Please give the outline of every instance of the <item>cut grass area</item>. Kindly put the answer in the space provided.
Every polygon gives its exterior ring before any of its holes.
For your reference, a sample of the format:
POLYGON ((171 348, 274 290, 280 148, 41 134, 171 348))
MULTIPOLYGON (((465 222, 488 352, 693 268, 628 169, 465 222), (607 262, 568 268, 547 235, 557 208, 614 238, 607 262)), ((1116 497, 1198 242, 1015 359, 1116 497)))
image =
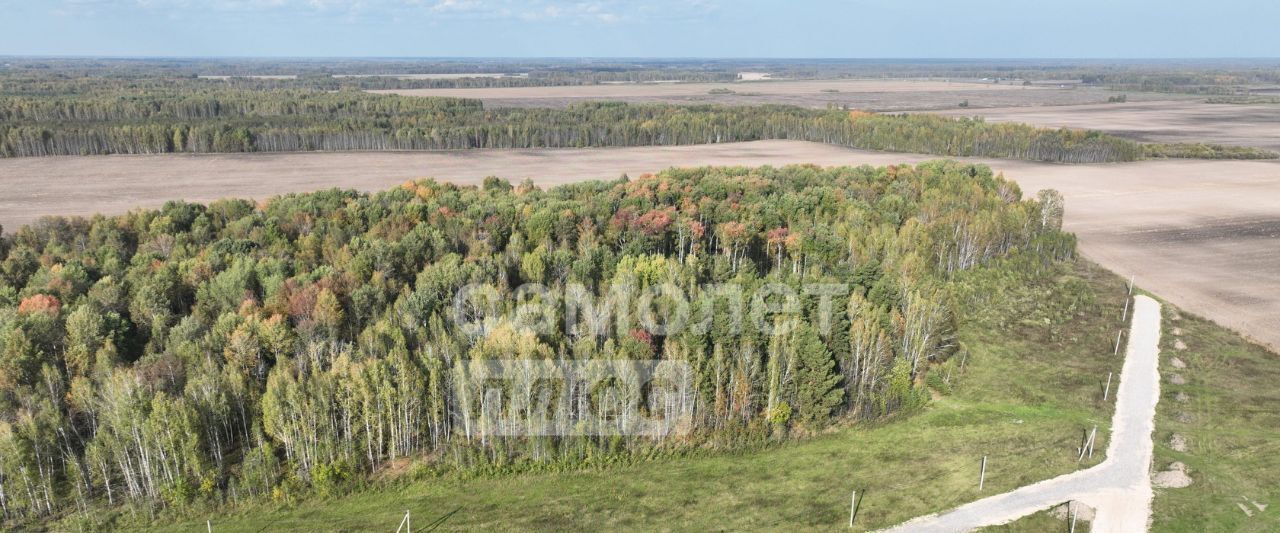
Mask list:
POLYGON ((1162 395, 1157 411, 1155 439, 1155 469, 1162 472, 1174 461, 1184 463, 1193 482, 1189 487, 1155 490, 1153 531, 1246 531, 1280 531, 1280 386, 1280 356, 1204 319, 1177 311, 1173 306, 1165 306, 1161 352, 1162 395), (1170 441, 1175 433, 1186 439, 1186 452, 1175 451, 1170 441), (1184 369, 1175 368, 1174 357, 1186 365, 1184 369), (1175 384, 1175 374, 1187 383, 1175 384), (1241 504, 1253 515, 1243 512, 1241 504))
POLYGON ((120 513, 97 526, 196 530, 211 518, 215 531, 329 530, 342 531, 394 530, 407 509, 419 529, 440 519, 439 529, 560 530, 642 529, 677 530, 784 530, 844 527, 848 520, 850 490, 857 489, 864 494, 856 525, 859 530, 881 528, 1102 462, 1102 454, 1078 464, 1075 453, 1085 430, 1099 425, 1099 450, 1104 450, 1112 408, 1100 399, 1107 371, 1119 373, 1122 359, 1111 354, 1126 291, 1122 281, 1097 266, 1081 261, 1060 266, 1034 282, 991 274, 976 283, 980 311, 969 311, 959 334, 968 352, 963 372, 953 367, 954 394, 937 396, 927 409, 908 417, 841 428, 815 437, 756 450, 647 461, 628 466, 562 473, 534 473, 474 479, 430 477, 373 488, 339 499, 309 499, 285 508, 269 503, 186 513, 186 522, 144 522, 120 513), (985 488, 978 492, 979 465, 983 455, 989 456, 985 488))
MULTIPOLYGON (((1051 509, 1029 515, 1007 524, 982 528, 978 531, 985 533, 1052 533, 1059 532, 1066 533, 1070 532, 1070 521, 1051 515, 1051 509)), ((1075 533, 1086 533, 1090 531, 1090 523, 1079 519, 1075 529, 1075 533)))

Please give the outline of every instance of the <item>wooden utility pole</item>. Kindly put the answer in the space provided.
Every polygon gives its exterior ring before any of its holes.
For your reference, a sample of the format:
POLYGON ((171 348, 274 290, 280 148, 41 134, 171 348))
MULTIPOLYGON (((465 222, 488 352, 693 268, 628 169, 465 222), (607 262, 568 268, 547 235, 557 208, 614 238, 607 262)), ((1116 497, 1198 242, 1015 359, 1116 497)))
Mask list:
POLYGON ((1092 458, 1097 428, 1096 424, 1087 436, 1079 449, 1078 462, 1083 460, 1087 454, 1089 458, 1092 458))
POLYGON ((1109 372, 1108 377, 1104 391, 1104 396, 1102 400, 1107 401, 1109 397, 1109 390, 1112 382, 1113 372, 1109 372))
POLYGON ((854 490, 851 496, 851 508, 849 520, 849 527, 853 527, 858 505, 857 492, 858 491, 854 490))
POLYGON ((980 473, 979 489, 980 493, 983 489, 985 480, 985 473, 987 465, 987 456, 983 455, 982 459, 980 473))

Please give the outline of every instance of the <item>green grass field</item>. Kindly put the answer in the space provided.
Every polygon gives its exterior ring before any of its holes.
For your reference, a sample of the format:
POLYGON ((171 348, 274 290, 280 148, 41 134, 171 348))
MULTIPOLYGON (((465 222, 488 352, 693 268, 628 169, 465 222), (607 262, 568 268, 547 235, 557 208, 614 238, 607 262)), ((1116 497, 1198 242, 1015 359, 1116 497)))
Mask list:
MULTIPOLYGON (((1280 530, 1280 508, 1271 506, 1280 502, 1280 388, 1280 356, 1200 317, 1189 315, 1165 303, 1161 352, 1162 396, 1157 409, 1154 470, 1165 471, 1173 461, 1185 464, 1194 483, 1186 488, 1155 488, 1152 532, 1268 532, 1280 530), (1175 450, 1172 444, 1175 433, 1185 441, 1185 451, 1175 450), (1185 380, 1184 384, 1175 383, 1175 375, 1185 380), (1175 357, 1185 368, 1175 365, 1175 357)), ((984 529, 993 532, 1065 531, 1066 523, 1043 511, 1003 526, 984 529)))
POLYGON ((1166 306, 1161 354, 1162 394, 1157 413, 1155 440, 1155 469, 1164 471, 1173 460, 1187 465, 1193 484, 1184 488, 1156 489, 1153 531, 1187 532, 1240 531, 1280 531, 1280 375, 1280 356, 1208 321, 1166 306), (1186 439, 1186 452, 1176 451, 1170 443, 1175 433, 1186 439), (1181 385, 1173 383, 1175 373, 1187 382, 1181 385), (1186 365, 1184 369, 1175 368, 1174 357, 1186 365), (1264 511, 1254 503, 1268 507, 1264 511), (1179 340, 1186 347, 1179 350, 1179 340), (1253 516, 1241 509, 1242 504, 1253 516))
MULTIPOLYGON (((1050 513, 1050 509, 1032 514, 1010 523, 1002 525, 986 527, 979 530, 983 533, 1055 533, 1059 532, 1070 533, 1070 525, 1068 521, 1054 516, 1050 513)), ((1075 529, 1076 533, 1087 533, 1090 529, 1088 522, 1078 520, 1075 529)))
POLYGON ((1104 450, 1112 406, 1100 399, 1107 372, 1119 372, 1122 360, 1111 353, 1125 296, 1123 281, 1084 261, 1064 266, 1037 281, 987 279, 979 285, 986 300, 961 328, 961 339, 969 352, 963 372, 953 368, 953 394, 936 394, 928 408, 908 417, 838 429, 819 436, 757 450, 705 454, 567 473, 532 473, 467 479, 431 476, 385 483, 336 499, 305 498, 287 507, 271 502, 236 507, 161 511, 155 520, 124 511, 95 514, 92 520, 67 519, 66 526, 201 530, 210 519, 215 531, 344 530, 395 530, 406 509, 411 511, 416 529, 438 522, 439 529, 560 530, 638 529, 689 530, 835 528, 847 525, 851 489, 864 494, 856 525, 859 530, 883 527, 1098 463, 1102 454, 1078 464, 1076 453, 1083 431, 1099 424, 1099 450, 1104 450), (989 456, 985 490, 978 492, 978 471, 982 455, 989 456))

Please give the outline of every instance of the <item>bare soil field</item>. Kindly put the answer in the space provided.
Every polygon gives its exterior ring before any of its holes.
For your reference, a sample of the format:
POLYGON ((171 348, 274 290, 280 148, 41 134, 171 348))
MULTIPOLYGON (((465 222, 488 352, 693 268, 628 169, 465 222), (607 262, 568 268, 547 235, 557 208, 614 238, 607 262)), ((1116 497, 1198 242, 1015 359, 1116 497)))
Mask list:
MULTIPOLYGON (((0 223, 11 229, 46 214, 71 215, 124 212, 135 207, 156 207, 169 199, 205 201, 231 196, 261 199, 277 194, 336 187, 383 190, 411 178, 430 176, 461 183, 475 183, 491 174, 514 180, 530 177, 542 185, 646 173, 673 166, 790 164, 840 165, 914 163, 937 158, 931 156, 869 152, 799 141, 764 141, 716 145, 602 149, 439 152, 57 157, 0 160, 0 223)), ((1280 186, 1280 161, 1222 161, 1170 160, 1098 165, 1061 165, 1001 160, 982 160, 1019 183, 1027 195, 1044 188, 1058 188, 1067 199, 1066 229, 1079 234, 1082 253, 1121 275, 1135 275, 1138 284, 1182 308, 1201 314, 1276 348, 1280 348, 1280 186)))
POLYGON ((951 116, 980 116, 994 122, 1021 122, 1047 127, 1063 127, 1100 130, 1141 141, 1160 142, 1200 142, 1259 147, 1280 151, 1280 106, 1264 105, 1209 104, 1198 100, 1156 101, 1045 107, 1006 107, 975 110, 946 110, 938 113, 951 116))
MULTIPOLYGON (((422 96, 476 98, 493 107, 562 107, 591 100, 687 104, 714 104, 737 105, 781 104, 824 109, 828 104, 878 111, 933 110, 957 109, 962 102, 968 102, 968 108, 1043 105, 1066 105, 1104 102, 1117 93, 1097 88, 1029 86, 969 81, 898 80, 773 80, 729 83, 660 83, 616 84, 552 87, 379 90, 370 92, 422 96)), ((1130 94, 1130 100, 1158 98, 1169 99, 1169 95, 1130 94)))

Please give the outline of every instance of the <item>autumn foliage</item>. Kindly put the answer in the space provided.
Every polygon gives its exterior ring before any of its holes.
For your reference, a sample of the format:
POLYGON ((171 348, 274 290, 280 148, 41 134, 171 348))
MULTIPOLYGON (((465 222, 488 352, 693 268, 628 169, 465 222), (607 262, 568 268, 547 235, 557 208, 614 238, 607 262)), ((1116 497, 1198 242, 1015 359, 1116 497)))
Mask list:
MULTIPOLYGON (((929 395, 923 384, 957 352, 965 270, 1035 268, 1072 255, 1075 240, 1061 231, 1061 197, 1045 193, 1029 201, 987 167, 943 161, 892 167, 678 168, 636 179, 578 183, 547 190, 492 178, 477 188, 422 180, 377 193, 331 190, 255 202, 226 200, 207 205, 173 202, 159 209, 71 222, 55 220, 5 239, 0 256, 0 520, 36 522, 72 509, 121 504, 174 505, 200 498, 215 503, 266 498, 283 491, 333 491, 336 472, 366 475, 408 458, 446 469, 545 461, 572 466, 587 457, 646 453, 712 441, 746 445, 771 435, 819 432, 833 420, 875 419, 919 405, 929 395), (489 423, 485 396, 464 379, 483 362, 520 360, 681 361, 688 367, 683 433, 653 437, 562 434, 511 437, 489 423), (531 284, 547 288, 546 303, 575 288, 595 303, 601 329, 572 327, 557 313, 544 331, 528 327, 531 284), (820 331, 822 304, 805 290, 822 284, 846 287, 828 303, 830 331, 820 331), (790 310, 756 299, 764 287, 791 291, 800 301, 790 310), (650 328, 646 315, 659 323, 680 315, 681 300, 688 304, 687 329, 650 328), (496 299, 473 303, 456 300, 463 288, 492 287, 496 299), (742 327, 734 326, 734 287, 741 289, 742 327), (639 289, 635 298, 612 298, 616 288, 639 289)), ((565 427, 612 418, 603 391, 568 388, 549 392, 575 406, 565 427)), ((635 405, 656 406, 652 388, 630 391, 635 405)), ((533 386, 520 405, 535 405, 533 386)))
POLYGON ((18 312, 23 315, 27 315, 40 314, 55 317, 59 314, 61 307, 61 303, 57 297, 50 295, 42 294, 38 294, 26 298, 21 301, 18 307, 18 312))

